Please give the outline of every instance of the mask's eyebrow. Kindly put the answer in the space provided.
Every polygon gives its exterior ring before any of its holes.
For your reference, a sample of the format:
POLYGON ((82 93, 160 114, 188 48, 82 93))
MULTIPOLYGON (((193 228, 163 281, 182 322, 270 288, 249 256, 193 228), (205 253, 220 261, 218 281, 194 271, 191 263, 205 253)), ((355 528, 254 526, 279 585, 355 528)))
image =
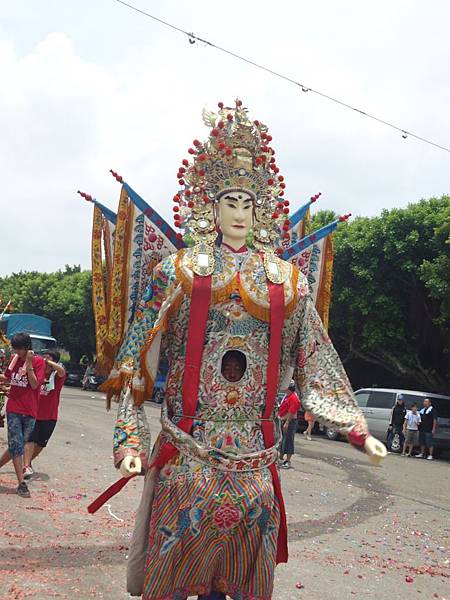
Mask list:
MULTIPOLYGON (((237 198, 234 197, 229 195, 225 195, 227 196, 223 196, 223 199, 228 201, 237 202, 242 199, 241 197, 237 198)), ((252 199, 247 197, 248 198, 243 199, 243 203, 246 204, 252 203, 253 202, 252 199)))

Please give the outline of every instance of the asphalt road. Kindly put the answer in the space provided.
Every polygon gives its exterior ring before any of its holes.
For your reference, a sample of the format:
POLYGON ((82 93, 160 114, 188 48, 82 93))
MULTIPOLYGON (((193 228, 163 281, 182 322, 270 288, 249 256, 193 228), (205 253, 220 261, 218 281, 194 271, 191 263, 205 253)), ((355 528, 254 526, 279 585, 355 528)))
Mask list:
MULTIPOLYGON (((381 468, 372 467, 365 457, 343 442, 332 442, 318 436, 308 442, 298 435, 293 470, 281 473, 288 517, 290 561, 278 567, 273 599, 343 600, 347 599, 450 600, 450 462, 446 460, 426 461, 389 455, 381 468)), ((34 465, 38 472, 30 482, 31 499, 21 499, 15 493, 15 478, 10 464, 0 471, 0 599, 99 598, 122 600, 129 597, 125 590, 125 566, 134 513, 143 481, 136 478, 93 517, 85 510, 90 501, 118 478, 112 465, 111 440, 115 414, 105 412, 102 395, 64 387, 60 420, 49 446, 34 465)), ((151 404, 146 409, 155 437, 158 430, 159 407, 151 404)), ((4 428, 0 433, 0 452, 6 444, 6 432, 4 428)))

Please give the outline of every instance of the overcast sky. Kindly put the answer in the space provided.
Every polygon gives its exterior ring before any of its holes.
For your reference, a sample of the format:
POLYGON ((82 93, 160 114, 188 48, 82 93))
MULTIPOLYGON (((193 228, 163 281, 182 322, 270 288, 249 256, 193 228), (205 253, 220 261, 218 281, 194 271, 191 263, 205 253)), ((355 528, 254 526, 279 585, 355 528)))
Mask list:
MULTIPOLYGON (((253 118, 268 123, 291 203, 298 207, 319 190, 323 193, 318 207, 361 215, 378 215, 383 208, 402 207, 423 197, 449 193, 450 154, 401 135, 372 121, 198 43, 190 45, 187 38, 111 0, 0 0, 0 125, 1 233, 0 276, 21 270, 53 271, 73 263, 89 269, 92 208, 75 193, 81 188, 115 211, 121 186, 107 173, 111 167, 164 216, 171 219, 171 199, 177 188, 176 171, 194 137, 203 139, 208 132, 201 120, 202 106, 215 107, 219 100, 230 103, 239 95, 253 118)), ((450 147, 450 45, 448 31, 450 4, 447 0, 377 0, 256 1, 168 0, 128 0, 136 6, 324 92, 442 144, 450 147)))

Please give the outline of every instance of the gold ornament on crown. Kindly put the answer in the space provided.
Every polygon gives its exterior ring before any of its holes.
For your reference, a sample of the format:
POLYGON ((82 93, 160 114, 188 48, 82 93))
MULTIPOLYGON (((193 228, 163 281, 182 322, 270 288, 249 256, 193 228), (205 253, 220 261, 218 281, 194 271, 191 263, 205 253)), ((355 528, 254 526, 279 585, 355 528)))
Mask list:
POLYGON ((174 224, 188 234, 194 243, 193 256, 194 271, 200 275, 210 275, 214 270, 214 246, 217 235, 214 206, 225 192, 245 191, 252 197, 254 209, 253 242, 255 247, 265 254, 264 263, 268 279, 280 284, 282 277, 278 258, 274 252, 281 246, 282 238, 289 236, 288 203, 284 198, 285 183, 276 163, 267 126, 257 120, 251 121, 241 101, 237 99, 234 107, 226 107, 220 102, 217 113, 203 109, 203 122, 212 129, 206 142, 195 140, 188 152, 192 157, 191 161, 184 159, 177 173, 180 189, 174 197, 174 224))

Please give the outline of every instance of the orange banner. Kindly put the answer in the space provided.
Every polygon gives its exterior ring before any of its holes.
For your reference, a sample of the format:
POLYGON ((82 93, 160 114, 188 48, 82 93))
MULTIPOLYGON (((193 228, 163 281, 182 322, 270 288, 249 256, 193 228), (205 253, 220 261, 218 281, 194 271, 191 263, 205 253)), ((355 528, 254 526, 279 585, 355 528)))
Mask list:
POLYGON ((317 296, 316 303, 317 310, 323 322, 325 329, 328 330, 329 318, 329 313, 331 301, 331 294, 334 256, 333 234, 329 234, 325 239, 325 245, 324 243, 322 266, 320 280, 320 285, 317 296))
POLYGON ((92 271, 92 297, 93 311, 96 330, 96 344, 97 364, 98 370, 104 370, 105 366, 105 352, 104 343, 107 336, 107 323, 105 293, 103 270, 102 249, 103 216, 100 208, 94 205, 91 249, 92 271))
POLYGON ((122 340, 124 324, 123 313, 123 299, 124 283, 127 279, 129 237, 128 233, 128 217, 130 201, 126 192, 122 186, 117 216, 117 220, 114 235, 114 256, 111 280, 111 292, 109 302, 110 309, 109 313, 108 332, 108 336, 107 340, 110 347, 110 352, 115 356, 122 340))

